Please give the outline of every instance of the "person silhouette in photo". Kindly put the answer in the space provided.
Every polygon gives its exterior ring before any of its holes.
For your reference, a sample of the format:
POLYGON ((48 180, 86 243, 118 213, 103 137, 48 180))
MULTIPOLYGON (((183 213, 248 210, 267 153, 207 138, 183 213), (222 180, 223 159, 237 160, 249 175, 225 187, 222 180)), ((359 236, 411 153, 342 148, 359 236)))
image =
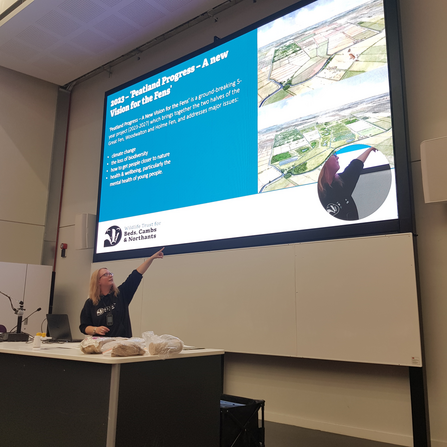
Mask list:
POLYGON ((370 153, 378 150, 373 147, 368 147, 360 156, 353 160, 349 164, 342 173, 338 173, 340 168, 338 155, 335 153, 330 156, 324 164, 319 176, 318 183, 318 192, 321 203, 327 212, 338 219, 345 220, 358 220, 359 218, 357 207, 352 197, 353 192, 363 169, 364 164, 370 153))

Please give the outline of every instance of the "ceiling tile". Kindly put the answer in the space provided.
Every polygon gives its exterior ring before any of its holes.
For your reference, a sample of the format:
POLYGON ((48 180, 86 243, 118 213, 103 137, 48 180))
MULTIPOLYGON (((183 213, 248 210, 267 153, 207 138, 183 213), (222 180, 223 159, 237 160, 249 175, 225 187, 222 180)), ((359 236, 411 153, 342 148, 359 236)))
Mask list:
POLYGON ((153 0, 154 2, 155 3, 163 7, 172 12, 173 11, 177 10, 189 4, 193 0, 153 0))
POLYGON ((71 42, 93 53, 99 53, 111 47, 115 43, 100 34, 89 29, 83 32, 77 36, 71 39, 71 42))
POLYGON ((121 3, 125 3, 121 0, 97 0, 101 3, 106 5, 110 7, 113 7, 121 3))
POLYGON ((138 29, 134 27, 124 20, 114 15, 111 15, 105 19, 95 25, 94 28, 115 40, 116 41, 127 38, 134 33, 138 32, 138 29))
POLYGON ((60 9, 76 18, 81 21, 87 23, 93 20, 98 17, 102 14, 107 12, 107 10, 89 0, 66 0, 59 5, 59 10, 60 9))
POLYGON ((84 62, 88 59, 92 57, 92 54, 87 53, 86 51, 78 47, 76 47, 68 43, 65 43, 56 48, 51 50, 50 54, 70 64, 71 65, 76 66, 84 62))
POLYGON ((45 72, 50 73, 57 71, 58 74, 62 76, 70 76, 70 73, 73 73, 73 66, 63 61, 48 54, 44 54, 41 58, 37 59, 30 64, 31 65, 45 72))
POLYGON ((11 40, 0 46, 0 52, 7 54, 19 60, 24 61, 28 61, 32 59, 36 54, 36 50, 30 47, 15 39, 11 39, 11 40))
POLYGON ((65 37, 69 35, 77 30, 81 27, 78 23, 56 11, 52 10, 39 19, 36 23, 41 26, 47 30, 59 35, 60 36, 65 37))
POLYGON ((48 33, 37 27, 33 25, 31 25, 15 36, 25 43, 33 47, 43 50, 48 48, 53 45, 58 43, 59 38, 53 35, 48 33))
POLYGON ((136 0, 123 8, 118 10, 119 13, 131 20, 143 28, 160 19, 166 15, 158 9, 148 3, 144 0, 136 0))
POLYGON ((149 42, 165 33, 175 29, 220 4, 233 3, 226 0, 36 0, 30 1, 28 5, 0 26, 0 66, 13 70, 59 85, 65 85, 149 42))

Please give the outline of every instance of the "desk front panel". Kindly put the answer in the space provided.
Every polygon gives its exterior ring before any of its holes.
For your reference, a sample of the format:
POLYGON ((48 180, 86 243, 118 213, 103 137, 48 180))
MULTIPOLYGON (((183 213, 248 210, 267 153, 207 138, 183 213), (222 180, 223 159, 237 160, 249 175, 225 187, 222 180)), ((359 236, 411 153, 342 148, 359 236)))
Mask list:
POLYGON ((116 440, 116 447, 160 447, 218 447, 220 426, 220 400, 223 390, 222 355, 213 355, 204 357, 173 359, 163 361, 121 365, 116 440))
POLYGON ((108 419, 110 380, 110 365, 0 353, 1 374, 0 389, 2 412, 0 422, 1 444, 9 447, 38 446, 54 447, 105 446, 108 419))

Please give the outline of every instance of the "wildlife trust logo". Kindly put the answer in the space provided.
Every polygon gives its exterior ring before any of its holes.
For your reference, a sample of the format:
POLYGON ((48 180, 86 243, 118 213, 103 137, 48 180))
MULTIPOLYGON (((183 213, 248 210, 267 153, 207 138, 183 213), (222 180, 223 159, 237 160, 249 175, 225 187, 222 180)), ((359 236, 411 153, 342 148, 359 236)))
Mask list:
POLYGON ((109 247, 117 245, 120 241, 122 237, 122 232, 121 228, 115 225, 108 228, 105 233, 106 237, 104 241, 104 247, 109 247))

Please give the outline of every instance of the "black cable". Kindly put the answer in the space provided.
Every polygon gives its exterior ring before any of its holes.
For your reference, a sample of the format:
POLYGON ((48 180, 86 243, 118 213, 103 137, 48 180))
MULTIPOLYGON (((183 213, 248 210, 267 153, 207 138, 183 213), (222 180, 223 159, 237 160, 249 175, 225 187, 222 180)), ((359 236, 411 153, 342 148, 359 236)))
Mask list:
MULTIPOLYGON (((37 312, 38 312, 42 309, 40 307, 39 308, 27 316, 28 317, 23 318, 23 321, 27 320, 28 318, 37 312)), ((17 325, 13 327, 9 332, 12 332, 16 327, 17 329, 17 325)))
POLYGON ((0 291, 0 293, 7 297, 9 299, 12 310, 16 313, 17 313, 17 309, 14 308, 12 302, 11 298, 6 294, 5 293, 0 291))

